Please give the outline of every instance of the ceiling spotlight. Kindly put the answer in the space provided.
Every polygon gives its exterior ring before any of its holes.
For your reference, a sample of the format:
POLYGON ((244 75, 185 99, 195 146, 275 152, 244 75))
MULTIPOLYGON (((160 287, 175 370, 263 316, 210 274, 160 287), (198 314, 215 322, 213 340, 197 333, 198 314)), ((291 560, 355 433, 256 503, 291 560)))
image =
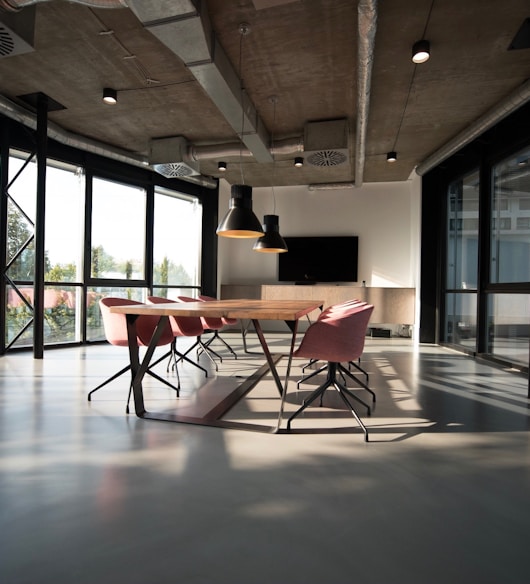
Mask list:
POLYGON ((103 96, 102 98, 104 103, 113 105, 117 103, 117 92, 115 89, 109 88, 104 88, 103 91, 103 96))
POLYGON ((426 62, 430 56, 430 45, 429 41, 422 39, 422 40, 415 42, 412 49, 412 61, 417 64, 426 62))
POLYGON ((392 151, 387 153, 387 162, 395 162, 397 159, 397 153, 394 151, 392 151))
POLYGON ((304 163, 304 161, 303 157, 295 157, 294 164, 295 167, 302 167, 304 163))
POLYGON ((221 162, 218 162, 218 170, 222 172, 225 172, 227 169, 227 163, 223 161, 219 161, 221 162))

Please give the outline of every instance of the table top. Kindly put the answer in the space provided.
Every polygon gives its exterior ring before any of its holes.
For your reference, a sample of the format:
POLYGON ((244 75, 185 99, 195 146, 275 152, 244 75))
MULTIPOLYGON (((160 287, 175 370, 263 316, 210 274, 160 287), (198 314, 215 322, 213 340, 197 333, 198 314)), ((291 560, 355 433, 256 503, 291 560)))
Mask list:
POLYGON ((226 300, 186 302, 172 302, 156 304, 147 304, 116 306, 110 307, 110 311, 116 313, 161 316, 185 316, 221 318, 231 318, 265 320, 276 320, 295 321, 324 305, 324 300, 265 300, 243 299, 226 300))

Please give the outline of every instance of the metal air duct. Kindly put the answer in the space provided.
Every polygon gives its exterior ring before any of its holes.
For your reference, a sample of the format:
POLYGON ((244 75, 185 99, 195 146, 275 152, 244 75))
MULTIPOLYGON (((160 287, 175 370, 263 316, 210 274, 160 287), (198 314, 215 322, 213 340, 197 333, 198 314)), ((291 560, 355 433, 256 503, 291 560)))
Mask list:
MULTIPOLYGON (((51 0, 0 0, 0 10, 7 12, 17 12, 26 7, 51 0)), ((96 8, 111 8, 111 9, 127 7, 127 0, 71 0, 77 4, 81 4, 96 8)))
POLYGON ((238 74, 235 70, 213 32, 207 11, 206 2, 188 0, 149 2, 142 0, 127 0, 127 4, 146 28, 181 59, 221 112, 233 129, 239 134, 243 125, 245 130, 241 140, 259 163, 272 163, 272 156, 268 145, 270 141, 269 135, 255 107, 241 89, 241 81, 238 74))
MULTIPOLYGON (((88 138, 77 135, 67 131, 53 122, 48 122, 47 129, 48 137, 65 145, 131 165, 147 169, 149 168, 149 163, 147 159, 139 156, 135 156, 128 152, 88 138)), ((17 105, 3 96, 0 96, 0 113, 32 129, 36 129, 37 125, 37 120, 35 115, 17 105)), ((184 180, 198 184, 203 187, 213 189, 217 188, 217 181, 208 177, 200 175, 198 176, 180 176, 184 180)))
POLYGON ((358 7, 358 69, 357 92, 357 117, 355 163, 355 187, 362 187, 364 175, 366 138, 370 99, 372 66, 373 68, 375 37, 377 25, 377 0, 359 0, 358 7))

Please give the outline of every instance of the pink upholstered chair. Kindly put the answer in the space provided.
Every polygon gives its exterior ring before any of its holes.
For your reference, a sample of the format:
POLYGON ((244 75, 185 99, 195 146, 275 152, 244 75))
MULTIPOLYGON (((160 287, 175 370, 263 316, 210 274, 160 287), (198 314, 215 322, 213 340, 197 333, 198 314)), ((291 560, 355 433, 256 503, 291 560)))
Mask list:
MULTIPOLYGON (((328 318, 330 314, 352 307, 367 305, 366 302, 356 299, 342 302, 328 307, 320 314, 317 320, 320 320, 328 318)), ((307 381, 326 369, 327 369, 327 364, 307 375, 297 381, 297 388, 299 388, 301 384, 307 381)), ((368 374, 360 365, 360 357, 357 362, 353 361, 349 362, 349 367, 353 366, 365 375, 365 383, 368 384, 369 380, 368 374)), ((319 360, 315 359, 310 359, 309 363, 302 367, 302 373, 310 366, 314 365, 319 360)), ((369 390, 373 395, 373 399, 375 402, 375 394, 369 390)))
MULTIPOLYGON (((221 318, 223 326, 221 329, 212 329, 213 333, 204 346, 209 347, 212 342, 217 339, 225 345, 225 346, 234 356, 237 360, 237 355, 229 344, 220 336, 219 332, 225 326, 229 326, 234 325, 238 323, 238 319, 234 318, 221 318)), ((213 301, 217 300, 217 298, 205 295, 199 295, 199 301, 213 301)))
MULTIPOLYGON (((114 297, 106 297, 99 301, 106 339, 112 345, 124 347, 128 347, 127 323, 125 314, 113 313, 109 310, 111 306, 138 304, 142 303, 127 299, 114 297)), ((137 335, 137 340, 138 346, 148 346, 159 320, 157 316, 139 315, 136 321, 137 335)), ((92 394, 100 389, 118 377, 131 369, 131 365, 129 364, 89 392, 87 401, 91 401, 92 394)), ((169 345, 173 340, 173 332, 168 324, 161 336, 157 346, 169 345)), ((156 374, 150 368, 145 372, 177 392, 177 398, 179 395, 179 388, 174 386, 166 380, 156 374)), ((127 403, 126 412, 129 413, 129 405, 132 387, 132 378, 129 384, 129 391, 127 403)))
POLYGON ((317 389, 312 392, 302 405, 288 420, 287 429, 290 430, 292 420, 296 417, 318 398, 322 398, 326 390, 333 385, 359 424, 364 433, 366 442, 368 440, 368 431, 351 403, 352 398, 366 407, 368 416, 371 412, 370 406, 349 390, 337 375, 341 370, 366 389, 365 385, 350 373, 341 363, 347 363, 357 360, 363 352, 368 323, 374 306, 366 304, 359 305, 353 304, 345 307, 324 311, 317 321, 308 328, 294 356, 327 361, 327 373, 326 380, 317 389))
MULTIPOLYGON (((204 371, 206 378, 208 375, 207 370, 197 363, 191 360, 184 354, 177 350, 177 337, 194 337, 198 340, 204 331, 203 323, 199 317, 184 317, 170 316, 169 319, 174 338, 171 344, 167 369, 168 371, 172 361, 173 361, 172 367, 175 369, 178 377, 178 362, 183 360, 204 371)), ((176 302, 177 301, 157 296, 147 296, 148 303, 156 304, 176 302)), ((155 365, 169 355, 166 354, 154 363, 155 365)))

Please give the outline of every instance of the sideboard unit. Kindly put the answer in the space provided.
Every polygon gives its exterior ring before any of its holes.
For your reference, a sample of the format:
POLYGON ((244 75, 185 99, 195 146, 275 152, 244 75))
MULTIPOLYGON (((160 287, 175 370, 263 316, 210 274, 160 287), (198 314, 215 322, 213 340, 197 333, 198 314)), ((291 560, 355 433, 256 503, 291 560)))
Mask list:
MULTIPOLYGON (((297 299, 320 300, 324 302, 323 308, 338 303, 353 299, 358 299, 374 305, 374 310, 370 321, 371 325, 380 324, 413 325, 415 321, 415 288, 405 288, 367 287, 343 285, 307 285, 241 284, 222 284, 221 289, 221 299, 247 298, 252 299, 297 299)), ((312 321, 318 315, 311 314, 312 321)))

